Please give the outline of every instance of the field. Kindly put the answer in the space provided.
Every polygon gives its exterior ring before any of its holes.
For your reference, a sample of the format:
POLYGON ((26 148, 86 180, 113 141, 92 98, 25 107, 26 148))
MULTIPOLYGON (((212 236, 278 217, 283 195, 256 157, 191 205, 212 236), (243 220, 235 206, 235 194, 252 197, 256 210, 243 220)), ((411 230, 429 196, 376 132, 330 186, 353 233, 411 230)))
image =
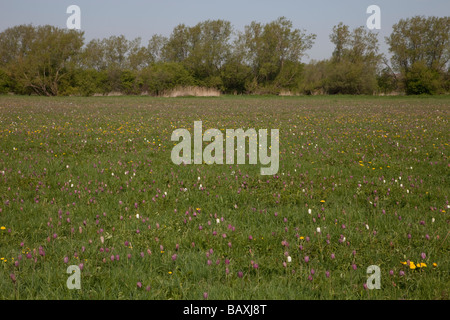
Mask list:
POLYGON ((181 300, 268 299, 283 300, 308 299, 449 299, 450 277, 449 201, 450 191, 449 127, 450 97, 248 97, 230 96, 206 98, 94 97, 90 98, 60 97, 55 98, 3 96, 0 101, 0 299, 172 299, 181 300), (260 175, 261 165, 176 165, 171 162, 172 132, 180 127, 193 131, 194 121, 201 121, 205 129, 280 129, 280 166, 276 176, 260 175), (69 290, 67 267, 77 264, 81 271, 81 290, 69 290), (379 266, 381 289, 367 288, 367 267, 379 266))

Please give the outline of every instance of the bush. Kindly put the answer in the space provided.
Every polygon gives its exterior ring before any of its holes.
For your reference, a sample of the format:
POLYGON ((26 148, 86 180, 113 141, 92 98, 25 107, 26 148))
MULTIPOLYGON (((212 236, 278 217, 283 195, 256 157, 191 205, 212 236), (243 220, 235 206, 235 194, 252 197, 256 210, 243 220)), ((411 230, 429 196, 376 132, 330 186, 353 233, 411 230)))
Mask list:
POLYGON ((246 83, 250 82, 252 71, 250 67, 242 63, 231 60, 224 65, 221 70, 221 78, 223 85, 222 91, 229 93, 234 93, 241 94, 247 91, 246 83))
POLYGON ((2 69, 0 69, 0 94, 7 94, 10 90, 10 83, 11 81, 9 77, 6 72, 2 69))
POLYGON ((173 62, 174 63, 156 63, 144 69, 141 73, 143 90, 147 90, 150 95, 160 95, 163 91, 172 89, 179 86, 184 87, 200 85, 199 84, 182 64, 173 62))
POLYGON ((430 94, 428 95, 436 94, 442 92, 442 88, 440 80, 440 76, 438 72, 430 69, 421 61, 420 61, 413 64, 410 70, 406 73, 405 82, 405 86, 406 94, 411 95, 430 94))
POLYGON ((140 94, 142 91, 143 82, 141 78, 134 72, 129 70, 126 70, 122 72, 121 77, 121 82, 120 91, 124 94, 128 95, 132 94, 137 95, 135 94, 140 94))
POLYGON ((385 68, 380 73, 377 77, 377 83, 379 92, 382 93, 387 94, 393 92, 393 91, 398 89, 398 85, 396 77, 395 77, 389 69, 385 68))
POLYGON ((327 76, 325 82, 325 89, 328 94, 364 94, 371 95, 376 91, 377 85, 376 78, 374 70, 364 65, 364 63, 354 63, 344 60, 343 61, 329 64, 329 67, 327 71, 327 76))

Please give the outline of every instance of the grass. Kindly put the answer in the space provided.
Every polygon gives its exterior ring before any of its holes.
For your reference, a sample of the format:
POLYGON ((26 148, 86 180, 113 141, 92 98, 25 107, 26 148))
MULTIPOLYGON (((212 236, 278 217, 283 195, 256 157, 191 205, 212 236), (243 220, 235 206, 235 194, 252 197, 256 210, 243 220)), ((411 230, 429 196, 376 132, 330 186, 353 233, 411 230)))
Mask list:
POLYGON ((430 97, 287 97, 227 96, 208 98, 94 97, 90 98, 68 97, 46 98, 39 97, 0 96, 0 227, 0 299, 202 299, 205 291, 210 299, 449 299, 449 160, 448 155, 450 98, 446 96, 430 97), (203 129, 280 129, 280 168, 276 176, 260 176, 260 165, 173 165, 170 155, 175 142, 170 141, 171 133, 180 127, 191 131, 196 120, 203 121, 203 129), (365 271, 372 264, 381 268, 381 290, 368 290, 363 287, 369 276, 365 271), (69 290, 66 285, 68 265, 81 265, 81 290, 69 290), (412 269, 408 262, 425 263, 427 267, 412 269))

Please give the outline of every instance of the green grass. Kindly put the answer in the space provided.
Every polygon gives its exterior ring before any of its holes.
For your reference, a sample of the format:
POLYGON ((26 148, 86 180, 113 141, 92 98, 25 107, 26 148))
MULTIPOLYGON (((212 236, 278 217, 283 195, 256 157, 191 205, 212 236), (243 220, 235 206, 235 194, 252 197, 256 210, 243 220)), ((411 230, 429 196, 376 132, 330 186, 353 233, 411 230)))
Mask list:
POLYGON ((449 96, 425 97, 315 97, 227 96, 216 98, 80 97, 36 97, 0 96, 0 227, 0 299, 203 299, 204 291, 212 299, 448 299, 450 254, 449 223, 449 96), (276 176, 260 176, 260 165, 200 165, 174 166, 170 156, 174 143, 169 140, 174 129, 185 128, 192 132, 194 122, 203 121, 203 129, 280 129, 280 168, 276 176), (66 285, 68 265, 84 263, 81 273, 81 290, 69 290, 66 285), (368 277, 366 270, 371 264, 381 267, 381 290, 364 289, 368 277), (400 262, 426 263, 427 267, 412 269, 400 262), (39 255, 39 246, 45 251, 45 256, 39 255))

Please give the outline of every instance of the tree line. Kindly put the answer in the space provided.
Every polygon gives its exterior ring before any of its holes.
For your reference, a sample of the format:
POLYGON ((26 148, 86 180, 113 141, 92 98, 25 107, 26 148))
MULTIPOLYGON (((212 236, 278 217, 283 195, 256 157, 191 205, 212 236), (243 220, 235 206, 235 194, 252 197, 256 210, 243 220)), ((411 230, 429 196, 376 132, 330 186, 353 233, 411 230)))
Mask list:
POLYGON ((402 19, 394 25, 391 35, 385 39, 392 57, 390 61, 379 52, 378 35, 362 27, 352 29, 342 23, 333 27, 329 38, 335 48, 330 59, 302 63, 301 60, 313 45, 316 35, 293 27, 292 22, 284 17, 268 23, 252 22, 241 31, 235 31, 230 22, 222 20, 207 20, 192 26, 181 24, 175 27, 169 37, 154 34, 145 46, 140 38, 129 40, 122 35, 84 42, 84 32, 48 26, 21 25, 9 28, 0 33, 0 93, 31 94, 51 96, 62 95, 88 95, 110 93, 159 95, 165 91, 179 87, 192 86, 214 88, 228 94, 282 94, 286 92, 293 94, 387 94, 393 92, 411 94, 436 94, 449 92, 450 84, 450 17, 432 17, 416 16, 411 18, 402 19))

